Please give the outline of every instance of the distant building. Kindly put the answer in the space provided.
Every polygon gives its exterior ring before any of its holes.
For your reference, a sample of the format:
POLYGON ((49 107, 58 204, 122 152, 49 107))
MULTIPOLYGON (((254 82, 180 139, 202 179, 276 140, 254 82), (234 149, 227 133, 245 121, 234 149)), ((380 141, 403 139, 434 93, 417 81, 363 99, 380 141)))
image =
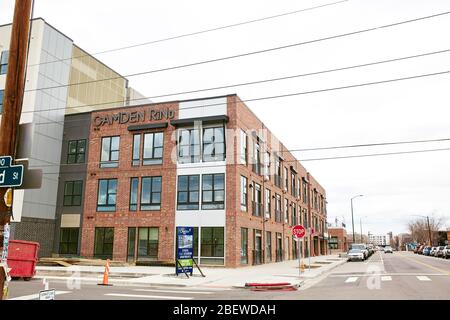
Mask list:
POLYGON ((338 252, 344 252, 348 251, 347 237, 347 233, 345 228, 343 227, 328 227, 329 239, 329 249, 331 250, 331 254, 338 252))
POLYGON ((376 245, 379 245, 384 246, 388 244, 387 240, 387 236, 385 235, 374 235, 370 234, 369 237, 369 243, 376 245))

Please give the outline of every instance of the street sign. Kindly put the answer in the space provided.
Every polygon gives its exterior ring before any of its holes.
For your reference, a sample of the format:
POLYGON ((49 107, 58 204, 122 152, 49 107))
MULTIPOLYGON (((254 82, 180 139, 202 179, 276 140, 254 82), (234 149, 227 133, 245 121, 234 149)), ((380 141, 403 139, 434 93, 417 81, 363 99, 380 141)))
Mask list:
POLYGON ((56 293, 55 289, 51 289, 49 290, 41 290, 39 293, 39 300, 55 300, 56 293))
POLYGON ((306 232, 305 228, 301 225, 295 225, 292 230, 292 234, 295 238, 299 239, 304 237, 306 233, 306 232))
POLYGON ((8 208, 11 208, 13 204, 13 197, 12 199, 13 193, 13 191, 10 187, 6 192, 4 196, 4 200, 5 204, 8 208))
POLYGON ((12 165, 12 156, 4 156, 0 158, 0 187, 18 187, 22 185, 24 166, 22 165, 12 165))
POLYGON ((183 273, 190 273, 192 276, 193 270, 193 246, 194 240, 193 231, 193 227, 177 227, 177 239, 176 274, 183 273))

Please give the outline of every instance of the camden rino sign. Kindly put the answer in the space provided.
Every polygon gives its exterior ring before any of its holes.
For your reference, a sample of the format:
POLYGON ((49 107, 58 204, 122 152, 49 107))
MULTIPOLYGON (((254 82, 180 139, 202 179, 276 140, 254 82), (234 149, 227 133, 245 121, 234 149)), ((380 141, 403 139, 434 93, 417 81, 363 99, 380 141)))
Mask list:
POLYGON ((94 119, 94 126, 99 127, 106 125, 120 124, 135 123, 140 123, 150 121, 156 121, 165 119, 169 120, 175 118, 175 110, 167 109, 151 109, 140 111, 136 111, 128 112, 130 111, 120 112, 111 114, 96 116, 94 119))

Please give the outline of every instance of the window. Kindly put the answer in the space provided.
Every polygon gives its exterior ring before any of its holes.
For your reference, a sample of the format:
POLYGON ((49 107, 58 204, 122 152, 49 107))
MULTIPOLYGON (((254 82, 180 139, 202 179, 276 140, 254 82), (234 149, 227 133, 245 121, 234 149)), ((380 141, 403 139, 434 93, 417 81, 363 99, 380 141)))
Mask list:
POLYGON ((338 237, 334 237, 334 236, 329 239, 329 248, 332 249, 338 249, 338 237))
POLYGON ((199 175, 186 175, 182 176, 178 176, 178 183, 177 204, 177 210, 199 210, 199 204, 199 175))
POLYGON ((101 168, 111 168, 118 167, 119 161, 119 151, 120 139, 119 135, 114 137, 106 137, 102 138, 101 162, 100 165, 101 168))
POLYGON ((208 174, 202 176, 202 210, 217 209, 224 209, 224 198, 225 194, 224 187, 224 174, 208 174))
POLYGON ((138 228, 138 260, 153 260, 158 258, 159 230, 157 227, 151 228, 144 227, 146 228, 138 228))
POLYGON ((309 224, 307 211, 304 212, 304 216, 303 220, 304 226, 305 228, 309 228, 310 226, 309 224))
POLYGON ((4 90, 0 90, 0 114, 2 113, 3 107, 4 94, 4 90))
POLYGON ((282 172, 281 165, 281 161, 279 157, 276 157, 275 164, 275 184, 276 186, 281 188, 281 182, 282 184, 281 178, 282 172))
POLYGON ((301 192, 301 181, 299 178, 297 181, 297 192, 296 190, 297 194, 297 196, 300 200, 301 192))
POLYGON ((270 231, 266 231, 265 246, 265 255, 266 263, 268 262, 272 262, 272 240, 271 233, 270 231))
POLYGON ((297 196, 296 191, 297 191, 296 184, 296 178, 295 174, 291 172, 291 194, 295 197, 297 196))
POLYGON ((143 165, 147 165, 162 164, 163 154, 163 141, 164 137, 162 131, 157 133, 148 133, 144 134, 143 157, 143 165))
POLYGON ((135 227, 131 227, 129 228, 128 229, 128 234, 127 253, 127 261, 130 262, 135 260, 135 256, 136 240, 136 229, 135 227))
POLYGON ((248 195, 247 182, 247 178, 243 176, 241 176, 241 193, 240 195, 241 211, 243 211, 247 212, 248 202, 248 195))
POLYGON ((66 183, 65 181, 64 194, 64 206, 80 206, 81 204, 82 190, 83 181, 67 181, 66 183))
POLYGON ((98 258, 107 258, 112 259, 113 252, 114 234, 114 228, 95 228, 94 251, 94 256, 98 258))
POLYGON ((68 148, 67 164, 83 163, 85 162, 86 144, 86 140, 82 139, 84 140, 77 140, 69 141, 68 148))
POLYGON ((133 137, 133 152, 132 165, 135 166, 139 166, 140 164, 140 158, 141 140, 141 134, 135 134, 133 137))
POLYGON ((200 148, 201 150, 200 143, 200 131, 197 129, 180 129, 178 132, 178 159, 180 163, 191 163, 200 162, 200 153, 201 155, 200 148))
POLYGON ((98 196, 97 207, 97 211, 102 212, 111 212, 116 210, 116 205, 117 183, 117 179, 104 179, 100 180, 99 179, 98 196))
POLYGON ((284 170, 284 187, 286 191, 288 190, 289 180, 289 172, 287 167, 285 167, 284 170))
POLYGON ((247 165, 247 135, 244 130, 241 130, 240 133, 240 154, 239 156, 241 165, 242 164, 247 165))
POLYGON ((8 73, 7 72, 9 56, 9 51, 2 51, 0 59, 0 75, 8 73))
POLYGON ((76 255, 78 252, 78 244, 79 232, 79 228, 61 228, 60 231, 60 236, 59 253, 62 254, 71 254, 76 255))
POLYGON ((295 203, 291 203, 292 205, 292 211, 291 226, 297 225, 298 224, 297 219, 297 207, 295 203))
POLYGON ((248 264, 248 229, 246 228, 241 228, 241 243, 240 258, 241 264, 248 264))
POLYGON ((307 183, 304 179, 303 182, 303 202, 306 203, 307 203, 307 198, 308 200, 307 193, 307 183))
POLYGON ((141 193, 141 198, 140 209, 144 211, 149 210, 160 210, 161 206, 161 201, 162 179, 160 175, 155 177, 146 177, 142 178, 141 193))
POLYGON ((275 216, 275 221, 278 222, 282 222, 282 218, 281 203, 281 196, 278 194, 276 194, 276 204, 275 211, 276 209, 275 216))
POLYGON ((271 191, 269 189, 265 189, 265 216, 266 218, 270 218, 271 216, 271 191))
POLYGON ((271 166, 270 159, 270 152, 266 152, 265 154, 264 163, 264 173, 266 180, 270 180, 270 174, 271 176, 270 167, 271 166))
POLYGON ((224 264, 224 227, 202 227, 201 230, 201 264, 224 264))
POLYGON ((252 163, 253 172, 254 172, 259 175, 261 174, 261 163, 260 146, 259 141, 255 141, 254 143, 253 154, 253 165, 252 163))
POLYGON ((289 222, 289 203, 288 199, 284 199, 284 222, 287 223, 289 222))
POLYGON ((210 161, 223 161, 225 158, 225 147, 224 130, 224 126, 220 126, 222 127, 208 128, 203 129, 203 161, 209 162, 210 161))
POLYGON ((318 197, 317 190, 314 189, 314 199, 313 197, 314 203, 314 209, 316 209, 317 211, 318 207, 318 197))
POLYGON ((131 178, 130 185, 130 205, 129 207, 130 211, 137 211, 138 199, 138 190, 139 178, 131 178))
POLYGON ((254 216, 261 216, 262 214, 262 198, 261 187, 259 184, 255 183, 252 184, 254 184, 253 193, 253 212, 252 212, 254 216))

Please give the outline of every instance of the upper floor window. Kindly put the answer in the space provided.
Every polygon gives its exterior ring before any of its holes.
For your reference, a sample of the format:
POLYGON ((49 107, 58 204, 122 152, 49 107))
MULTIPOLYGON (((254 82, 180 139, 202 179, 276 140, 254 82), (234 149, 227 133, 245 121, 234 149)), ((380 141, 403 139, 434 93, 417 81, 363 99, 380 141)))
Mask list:
POLYGON ((281 200, 281 196, 278 194, 276 194, 275 213, 275 220, 278 222, 282 222, 282 211, 281 205, 282 207, 281 200))
POLYGON ((199 175, 186 175, 182 176, 178 176, 178 182, 177 205, 177 210, 199 210, 199 185, 200 187, 199 179, 200 181, 199 175))
POLYGON ((308 202, 308 196, 307 183, 304 179, 303 182, 303 202, 306 203, 308 202))
POLYGON ((288 190, 289 180, 289 171, 287 167, 285 167, 284 170, 284 187, 286 191, 288 190))
POLYGON ((178 158, 180 163, 192 163, 199 162, 201 154, 200 137, 200 129, 179 129, 178 132, 178 158))
POLYGON ((253 162, 252 167, 253 165, 253 170, 257 175, 261 174, 261 153, 259 141, 255 141, 254 143, 253 152, 253 162))
POLYGON ((131 178, 130 185, 130 203, 129 207, 130 211, 135 211, 137 210, 138 200, 138 192, 139 178, 131 178))
POLYGON ((120 138, 118 135, 113 137, 106 137, 102 138, 101 160, 100 167, 102 168, 111 168, 118 167, 119 161, 119 156, 120 138))
POLYGON ((247 178, 243 176, 241 176, 241 191, 240 195, 241 211, 247 211, 248 203, 248 195, 247 182, 247 178))
POLYGON ((297 192, 296 190, 297 194, 297 196, 300 200, 301 194, 301 182, 300 177, 297 181, 297 192))
POLYGON ((102 212, 108 212, 115 211, 116 209, 117 182, 117 179, 99 179, 98 194, 97 207, 97 211, 102 212))
POLYGON ((9 56, 9 51, 4 51, 1 53, 0 62, 0 75, 8 73, 7 72, 9 56))
POLYGON ((282 170, 281 161, 279 157, 276 157, 275 160, 275 184, 276 186, 281 188, 282 180, 281 178, 282 174, 282 170))
POLYGON ((224 174, 207 174, 202 176, 202 210, 217 209, 224 209, 225 187, 224 178, 224 174))
POLYGON ((64 194, 64 206, 80 206, 81 204, 82 192, 82 187, 83 181, 67 181, 66 183, 65 181, 64 194))
POLYGON ((289 203, 288 199, 284 199, 284 219, 285 223, 288 223, 289 219, 289 203))
POLYGON ((270 160, 270 152, 266 152, 264 158, 264 173, 266 180, 269 180, 270 178, 270 173, 271 175, 270 169, 271 165, 270 160))
POLYGON ((239 155, 240 163, 246 165, 247 163, 247 135, 244 130, 240 130, 240 153, 239 155))
POLYGON ((160 210, 161 206, 162 176, 156 176, 154 177, 146 177, 142 178, 141 193, 141 200, 140 207, 142 211, 149 210, 160 210))
POLYGON ((297 193, 296 181, 296 177, 294 173, 291 173, 291 194, 295 197, 297 196, 296 191, 297 193))
POLYGON ((138 166, 141 162, 141 153, 142 155, 142 164, 147 165, 162 164, 163 160, 163 142, 164 136, 163 132, 158 132, 154 133, 146 133, 142 135, 138 134, 134 135, 133 140, 133 157, 132 162, 133 166, 138 166), (143 138, 143 143, 141 142, 143 138))
POLYGON ((85 162, 86 144, 86 140, 82 139, 84 140, 75 140, 69 141, 68 146, 68 150, 67 163, 70 164, 83 163, 85 162))
POLYGON ((262 202, 261 185, 254 183, 253 194, 253 215, 257 216, 261 216, 262 212, 262 202))
POLYGON ((4 94, 4 90, 0 90, 0 115, 2 112, 3 106, 4 94))
POLYGON ((221 127, 205 128, 203 130, 203 161, 207 162, 212 161, 223 161, 225 158, 225 143, 224 128, 222 125, 221 127))
POLYGON ((270 218, 271 214, 271 191, 269 189, 265 189, 265 204, 264 202, 265 208, 265 214, 266 218, 270 218))

